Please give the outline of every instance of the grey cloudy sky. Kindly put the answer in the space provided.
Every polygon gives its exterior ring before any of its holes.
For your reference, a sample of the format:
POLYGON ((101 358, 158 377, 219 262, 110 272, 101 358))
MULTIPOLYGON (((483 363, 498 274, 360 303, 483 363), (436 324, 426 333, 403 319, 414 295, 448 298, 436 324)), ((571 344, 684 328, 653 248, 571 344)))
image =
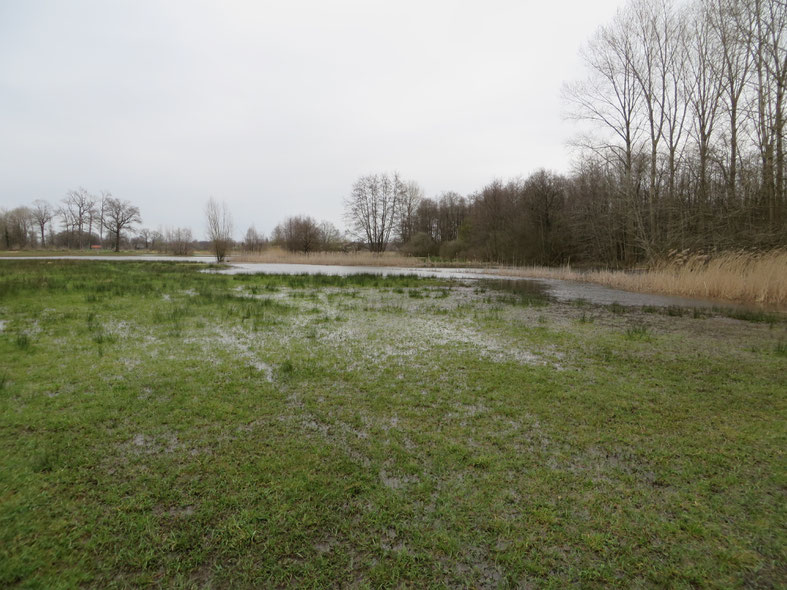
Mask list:
POLYGON ((572 158, 566 144, 573 125, 562 120, 561 82, 583 77, 578 48, 601 24, 608 23, 623 0, 415 1, 342 0, 338 1, 71 1, 0 0, 0 209, 30 204, 36 197, 58 202, 68 190, 82 185, 93 193, 105 189, 140 206, 145 227, 190 226, 198 237, 204 233, 202 208, 210 195, 229 203, 239 238, 251 223, 267 233, 286 215, 307 214, 342 225, 342 203, 354 180, 362 174, 395 170, 420 183, 429 197, 450 189, 466 195, 494 179, 525 175, 540 167, 567 172, 572 158))

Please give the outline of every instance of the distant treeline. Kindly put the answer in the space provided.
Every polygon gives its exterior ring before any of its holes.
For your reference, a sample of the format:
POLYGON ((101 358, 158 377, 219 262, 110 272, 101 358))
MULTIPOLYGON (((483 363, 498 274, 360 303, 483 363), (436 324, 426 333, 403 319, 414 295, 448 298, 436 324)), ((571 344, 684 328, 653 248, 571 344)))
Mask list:
POLYGON ((397 242, 406 252, 514 263, 556 264, 570 261, 622 266, 663 256, 672 251, 778 247, 787 244, 784 126, 787 83, 787 4, 773 0, 696 0, 679 4, 666 0, 633 0, 608 24, 600 28, 583 50, 588 77, 563 88, 570 114, 587 132, 575 140, 579 152, 572 173, 564 176, 541 170, 522 180, 495 181, 467 197, 448 192, 435 199, 423 199, 416 187, 386 174, 360 178, 344 206, 351 231, 373 251, 397 242))

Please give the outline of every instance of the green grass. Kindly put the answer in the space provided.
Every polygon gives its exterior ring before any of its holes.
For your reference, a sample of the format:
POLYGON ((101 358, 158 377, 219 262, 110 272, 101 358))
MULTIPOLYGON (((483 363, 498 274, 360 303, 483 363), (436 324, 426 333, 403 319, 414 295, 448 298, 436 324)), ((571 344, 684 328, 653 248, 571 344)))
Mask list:
POLYGON ((0 587, 40 588, 215 587, 388 587, 681 588, 782 587, 786 576, 785 429, 785 321, 777 316, 682 312, 554 303, 538 295, 406 277, 228 276, 198 272, 205 266, 159 262, 0 260, 0 587))

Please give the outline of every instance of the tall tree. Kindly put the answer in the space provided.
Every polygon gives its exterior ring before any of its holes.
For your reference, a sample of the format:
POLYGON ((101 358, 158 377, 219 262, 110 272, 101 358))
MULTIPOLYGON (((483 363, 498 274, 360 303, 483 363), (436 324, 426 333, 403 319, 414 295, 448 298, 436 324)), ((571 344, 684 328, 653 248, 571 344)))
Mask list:
POLYGON ((69 219, 74 231, 76 231, 78 247, 83 249, 84 241, 84 229, 90 218, 94 209, 97 199, 84 188, 80 187, 78 189, 69 191, 63 201, 63 207, 60 212, 62 216, 69 219))
POLYGON ((45 247, 45 230, 47 225, 52 221, 54 214, 52 207, 47 201, 40 199, 34 201, 33 206, 31 210, 31 214, 40 231, 41 247, 45 247))
POLYGON ((113 240, 114 244, 114 250, 119 253, 122 232, 137 223, 141 223, 139 209, 128 201, 119 200, 112 197, 107 197, 105 204, 104 226, 113 240))
POLYGON ((345 201, 345 218, 349 225, 351 233, 365 242, 370 251, 380 253, 385 251, 390 240, 391 234, 397 222, 400 206, 406 195, 407 187, 398 174, 376 174, 360 177, 353 185, 351 194, 345 201))
POLYGON ((211 243, 214 254, 218 262, 222 262, 229 253, 232 245, 233 221, 229 210, 225 202, 219 204, 212 196, 207 203, 205 209, 208 239, 211 243))

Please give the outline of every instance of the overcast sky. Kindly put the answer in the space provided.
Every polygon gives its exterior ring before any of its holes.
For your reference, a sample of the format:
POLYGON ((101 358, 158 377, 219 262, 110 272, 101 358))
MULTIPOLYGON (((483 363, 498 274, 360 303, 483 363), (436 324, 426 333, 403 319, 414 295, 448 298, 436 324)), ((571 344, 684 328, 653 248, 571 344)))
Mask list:
POLYGON ((145 227, 188 226, 200 237, 204 234, 203 207, 210 195, 229 203, 239 238, 251 223, 267 233, 287 215, 308 214, 342 226, 343 200, 359 175, 394 170, 420 183, 429 197, 449 189, 467 195, 494 179, 525 175, 540 167, 566 172, 570 169, 572 122, 562 120, 561 83, 584 76, 578 48, 623 5, 622 0, 334 1, 68 1, 0 0, 0 209, 30 204, 36 197, 58 202, 67 190, 82 186, 95 193, 104 189, 139 206, 145 227))

